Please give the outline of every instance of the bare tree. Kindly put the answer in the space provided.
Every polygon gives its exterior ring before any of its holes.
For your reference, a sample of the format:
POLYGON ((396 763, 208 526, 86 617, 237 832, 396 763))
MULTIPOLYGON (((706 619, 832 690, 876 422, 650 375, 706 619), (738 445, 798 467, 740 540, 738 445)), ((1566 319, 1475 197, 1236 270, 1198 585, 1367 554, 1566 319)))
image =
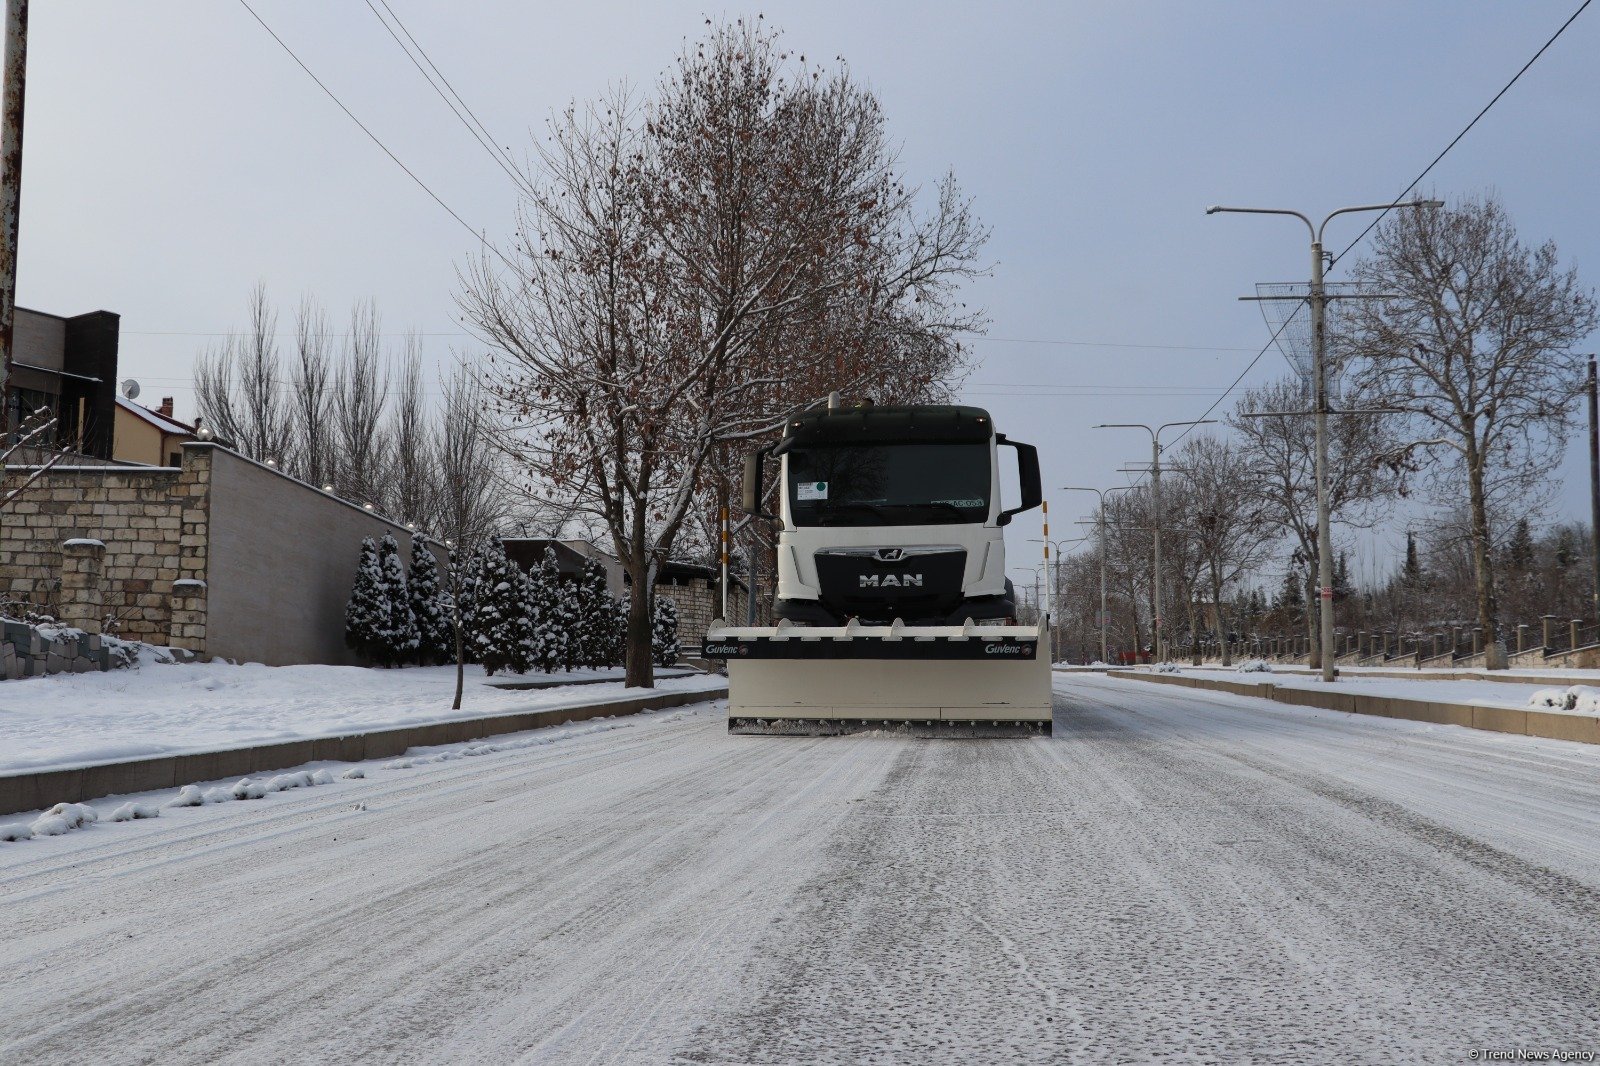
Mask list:
POLYGON ((437 458, 432 454, 434 443, 429 437, 421 365, 421 341, 415 332, 407 332, 402 359, 396 380, 394 400, 387 437, 390 442, 392 458, 388 489, 385 498, 389 513, 403 522, 415 525, 423 525, 432 507, 429 498, 433 490, 437 458))
POLYGON ((290 462, 295 475, 314 485, 322 486, 333 482, 336 463, 332 421, 334 380, 330 356, 331 332, 326 313, 310 295, 302 299, 296 315, 296 357, 291 373, 291 406, 293 410, 293 444, 290 462))
POLYGON ((20 500, 29 488, 71 453, 72 443, 57 444, 55 437, 58 419, 48 408, 41 408, 22 419, 9 440, 0 439, 0 478, 13 466, 21 467, 18 481, 8 488, 0 489, 0 511, 20 500))
POLYGON ((648 118, 622 93, 602 107, 569 110, 552 123, 550 143, 540 147, 543 179, 525 205, 513 253, 519 276, 507 279, 494 259, 483 258, 464 273, 459 301, 468 319, 497 351, 489 376, 518 464, 604 521, 630 582, 628 684, 650 686, 650 597, 658 565, 669 556, 710 475, 743 443, 770 431, 788 410, 832 389, 895 391, 947 380, 964 360, 954 335, 975 323, 948 297, 958 279, 972 275, 982 236, 952 186, 931 221, 913 216, 914 193, 897 179, 877 100, 843 74, 793 68, 770 35, 742 24, 714 28, 707 40, 687 50, 659 89, 648 118))
POLYGON ((205 423, 243 455, 261 462, 285 463, 293 434, 292 413, 282 390, 285 383, 277 345, 277 315, 269 303, 264 284, 258 283, 251 293, 248 306, 249 324, 244 334, 230 334, 223 343, 207 352, 196 364, 197 403, 205 423))
POLYGON ((1215 437, 1191 437, 1178 454, 1189 503, 1191 551, 1203 561, 1203 572, 1215 613, 1224 667, 1232 664, 1224 596, 1226 591, 1263 561, 1276 529, 1266 517, 1267 507, 1250 485, 1248 458, 1233 444, 1215 437))
POLYGON ((1487 638, 1490 668, 1506 666, 1495 590, 1491 512, 1497 501, 1515 500, 1523 509, 1546 497, 1552 486, 1548 474, 1565 441, 1572 404, 1583 385, 1583 359, 1573 348, 1597 327, 1594 295, 1580 287, 1575 270, 1561 268, 1553 241, 1532 250, 1522 244, 1508 215, 1496 199, 1488 197, 1434 212, 1399 212, 1377 229, 1373 254, 1355 267, 1356 278, 1395 299, 1360 301, 1349 314, 1351 329, 1342 336, 1342 357, 1356 361, 1357 380, 1407 415, 1415 434, 1393 452, 1396 462, 1409 462, 1422 453, 1445 458, 1428 471, 1435 489, 1468 498, 1478 621, 1487 638))
POLYGON ((432 450, 437 478, 429 527, 432 535, 442 538, 450 554, 446 580, 450 595, 457 673, 453 709, 461 707, 464 684, 465 649, 462 610, 466 570, 475 556, 506 520, 508 495, 500 490, 497 460, 499 454, 487 416, 485 396, 476 374, 459 365, 443 385, 442 410, 432 450))
MULTIPOLYGON (((1301 384, 1292 377, 1243 394, 1227 422, 1237 435, 1246 466, 1245 479, 1256 501, 1265 506, 1267 520, 1287 537, 1297 560, 1310 560, 1306 581, 1313 582, 1316 572, 1317 518, 1315 483, 1315 422, 1311 414, 1281 414, 1259 417, 1274 412, 1305 412, 1309 405, 1301 384)), ((1393 465, 1380 461, 1393 445, 1394 417, 1380 414, 1333 415, 1328 422, 1328 462, 1326 476, 1330 521, 1354 528, 1370 528, 1378 513, 1375 505, 1403 492, 1402 478, 1393 465)), ((1377 410, 1383 401, 1366 390, 1347 389, 1340 404, 1347 410, 1377 410)), ((1317 611, 1306 611, 1305 622, 1311 649, 1309 666, 1321 667, 1317 611)), ((1303 590, 1311 603, 1317 595, 1314 582, 1303 590)))
POLYGON ((375 303, 371 299, 359 301, 352 310, 350 333, 347 337, 339 370, 333 408, 340 457, 335 483, 341 495, 365 503, 377 503, 385 498, 385 482, 391 452, 381 433, 389 379, 381 364, 381 326, 375 303))

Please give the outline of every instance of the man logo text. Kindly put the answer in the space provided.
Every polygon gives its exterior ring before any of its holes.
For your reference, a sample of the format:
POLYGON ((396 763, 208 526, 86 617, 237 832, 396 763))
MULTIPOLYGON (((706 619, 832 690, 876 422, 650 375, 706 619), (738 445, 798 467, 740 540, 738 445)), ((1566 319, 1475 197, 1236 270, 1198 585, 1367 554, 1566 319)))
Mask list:
POLYGON ((859 587, 887 588, 892 587, 898 588, 923 587, 923 574, 904 574, 900 575, 890 574, 881 575, 875 574, 864 574, 859 576, 859 587))

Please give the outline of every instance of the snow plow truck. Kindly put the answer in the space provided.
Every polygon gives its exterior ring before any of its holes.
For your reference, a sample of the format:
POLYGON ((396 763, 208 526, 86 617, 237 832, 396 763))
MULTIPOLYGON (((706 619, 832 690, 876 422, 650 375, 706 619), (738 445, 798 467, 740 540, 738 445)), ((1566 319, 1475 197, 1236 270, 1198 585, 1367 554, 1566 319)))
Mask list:
POLYGON ((780 441, 745 456, 742 506, 746 512, 778 525, 775 627, 731 626, 719 618, 706 633, 705 655, 727 663, 730 733, 828 735, 865 730, 898 729, 918 735, 1048 735, 1051 731, 1050 665, 1045 624, 1018 626, 1014 590, 1006 575, 1003 531, 1015 515, 1041 504, 1037 449, 998 434, 987 411, 975 407, 942 405, 841 407, 832 399, 827 408, 800 412, 787 420, 780 441), (1006 509, 1000 494, 1001 462, 1016 462, 1020 501, 1006 509), (762 509, 767 469, 777 462, 775 514, 762 509))

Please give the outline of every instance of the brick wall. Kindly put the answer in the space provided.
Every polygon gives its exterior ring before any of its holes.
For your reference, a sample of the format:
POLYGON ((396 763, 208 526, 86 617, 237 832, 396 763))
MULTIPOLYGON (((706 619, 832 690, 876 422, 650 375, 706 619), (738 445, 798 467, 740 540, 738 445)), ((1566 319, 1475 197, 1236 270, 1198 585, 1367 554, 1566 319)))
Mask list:
MULTIPOLYGON (((186 455, 183 469, 78 468, 53 470, 35 483, 19 501, 0 513, 0 599, 35 605, 48 613, 59 613, 63 542, 83 537, 104 542, 101 597, 105 613, 115 618, 115 632, 125 638, 168 644, 173 583, 185 577, 204 578, 210 455, 202 452, 186 455)), ((20 482, 24 474, 9 470, 2 481, 8 488, 20 482)))
MULTIPOLYGON (((720 599, 716 582, 698 578, 691 578, 680 584, 657 582, 656 596, 671 598, 677 605, 679 621, 679 642, 686 647, 702 646, 705 633, 716 616, 720 599)), ((734 625, 745 625, 748 602, 743 588, 730 582, 729 610, 730 618, 726 620, 734 625)), ((757 602, 757 625, 771 625, 771 601, 763 595, 757 602)))

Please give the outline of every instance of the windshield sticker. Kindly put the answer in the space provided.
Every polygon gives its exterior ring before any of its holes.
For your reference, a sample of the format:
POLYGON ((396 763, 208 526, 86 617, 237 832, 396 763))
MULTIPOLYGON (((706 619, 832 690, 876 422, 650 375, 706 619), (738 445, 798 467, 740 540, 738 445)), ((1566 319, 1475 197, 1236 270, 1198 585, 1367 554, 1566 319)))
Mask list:
POLYGON ((824 481, 816 482, 801 482, 797 484, 798 500, 803 501, 824 500, 828 499, 828 482, 824 481))
POLYGON ((937 500, 932 502, 940 504, 946 504, 959 507, 966 507, 975 508, 984 506, 984 501, 980 499, 947 499, 945 500, 937 500))

